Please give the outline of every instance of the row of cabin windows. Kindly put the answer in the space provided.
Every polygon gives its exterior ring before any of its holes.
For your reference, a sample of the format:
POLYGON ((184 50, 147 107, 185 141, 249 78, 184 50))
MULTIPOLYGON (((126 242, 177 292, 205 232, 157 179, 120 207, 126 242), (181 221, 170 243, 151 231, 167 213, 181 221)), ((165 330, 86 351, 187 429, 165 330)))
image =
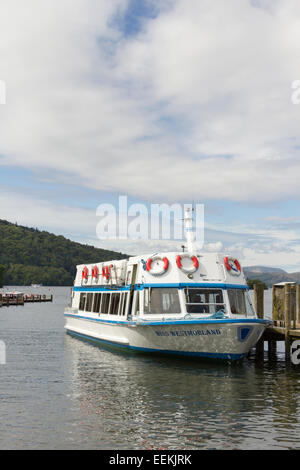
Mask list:
MULTIPOLYGON (((221 289, 202 288, 195 288, 192 287, 184 289, 185 302, 187 313, 196 314, 214 314, 221 311, 225 312, 226 310, 223 293, 221 289)), ((144 314, 180 314, 181 310, 178 290, 173 288, 147 288, 144 292, 144 314)), ((227 290, 231 312, 233 314, 237 314, 253 316, 255 313, 248 293, 246 289, 229 289, 227 290)))
MULTIPOLYGON (((145 289, 144 302, 144 313, 149 314, 178 314, 182 313, 179 298, 178 290, 173 288, 150 288, 145 289)), ((184 290, 185 296, 186 308, 188 313, 202 313, 213 314, 225 308, 222 290, 218 289, 202 289, 188 288, 184 290)))
MULTIPOLYGON (((96 313, 116 315, 125 315, 128 293, 124 292, 120 293, 81 293, 80 300, 79 310, 96 313)), ((225 306, 222 289, 196 288, 186 288, 184 290, 186 307, 187 313, 214 314, 221 310, 225 311, 225 306)), ((144 314, 181 314, 181 309, 178 290, 173 288, 148 288, 144 290, 144 314)), ((254 315, 254 311, 247 291, 243 289, 227 289, 231 311, 231 313, 235 314, 254 315)), ((140 292, 137 292, 135 312, 139 312, 139 302, 140 292)))
POLYGON ((126 307, 128 294, 123 292, 121 293, 81 293, 80 295, 79 310, 89 312, 114 315, 120 315, 124 316, 126 312, 126 307))

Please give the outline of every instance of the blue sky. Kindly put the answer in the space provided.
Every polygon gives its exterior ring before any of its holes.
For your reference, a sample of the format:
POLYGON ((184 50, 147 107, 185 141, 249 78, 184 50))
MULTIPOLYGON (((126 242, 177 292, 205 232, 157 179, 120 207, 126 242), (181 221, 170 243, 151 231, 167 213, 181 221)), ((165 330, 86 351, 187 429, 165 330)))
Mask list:
POLYGON ((130 203, 183 203, 192 202, 205 204, 205 249, 234 253, 246 266, 256 264, 282 267, 290 271, 300 271, 300 225, 299 202, 300 196, 299 121, 300 107, 291 102, 292 82, 300 78, 299 38, 300 6, 296 0, 231 0, 225 1, 193 0, 100 0, 45 0, 42 5, 36 0, 23 2, 3 0, 0 7, 0 79, 6 82, 7 102, 0 107, 0 218, 62 234, 74 240, 131 253, 174 248, 175 244, 150 241, 138 243, 128 240, 98 240, 96 234, 96 208, 101 203, 117 204, 119 195, 127 195, 130 203))

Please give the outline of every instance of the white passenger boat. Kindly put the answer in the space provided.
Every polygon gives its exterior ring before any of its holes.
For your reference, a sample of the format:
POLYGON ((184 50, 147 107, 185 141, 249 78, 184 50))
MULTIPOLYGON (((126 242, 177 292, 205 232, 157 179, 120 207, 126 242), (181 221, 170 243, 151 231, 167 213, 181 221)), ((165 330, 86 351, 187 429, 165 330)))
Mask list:
MULTIPOLYGON (((238 260, 228 255, 217 253, 200 253, 195 250, 191 233, 188 232, 188 252, 179 252, 157 253, 120 260, 77 266, 77 273, 73 290, 71 307, 65 310, 66 329, 69 334, 82 338, 135 351, 230 360, 239 360, 246 356, 262 335, 269 321, 258 319, 251 302, 246 281, 238 260)), ((191 219, 188 213, 186 217, 188 227, 191 219)))

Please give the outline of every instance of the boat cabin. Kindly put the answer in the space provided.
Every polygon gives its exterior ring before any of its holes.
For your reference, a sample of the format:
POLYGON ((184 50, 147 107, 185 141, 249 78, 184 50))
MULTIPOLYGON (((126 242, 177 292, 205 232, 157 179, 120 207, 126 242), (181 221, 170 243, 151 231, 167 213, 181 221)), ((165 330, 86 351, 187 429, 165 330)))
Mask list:
POLYGON ((190 254, 189 252, 172 252, 132 257, 127 260, 119 260, 93 264, 77 266, 77 272, 72 297, 72 313, 85 316, 122 321, 126 320, 149 321, 173 319, 226 318, 257 318, 248 291, 248 287, 239 262, 235 258, 217 253, 190 254))

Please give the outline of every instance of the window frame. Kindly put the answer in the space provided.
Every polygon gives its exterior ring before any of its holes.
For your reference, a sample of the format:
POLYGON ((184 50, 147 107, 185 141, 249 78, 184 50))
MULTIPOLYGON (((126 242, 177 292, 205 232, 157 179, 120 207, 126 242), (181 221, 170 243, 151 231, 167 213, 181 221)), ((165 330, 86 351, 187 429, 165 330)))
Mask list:
POLYGON ((198 287, 188 286, 184 288, 184 297, 185 307, 187 314, 199 316, 200 315, 206 316, 209 315, 213 315, 219 311, 223 309, 227 312, 226 300, 224 296, 224 290, 220 287, 198 287), (222 296, 223 302, 207 302, 203 303, 197 302, 188 302, 189 291, 192 290, 204 291, 203 294, 209 294, 214 291, 222 296), (197 306, 208 307, 208 312, 189 312, 188 306, 197 306), (215 307, 214 312, 209 311, 211 306, 219 306, 221 307, 218 311, 215 307))
MULTIPOLYGON (((140 314, 143 316, 152 318, 172 315, 175 317, 180 317, 183 315, 182 306, 180 295, 180 289, 176 287, 167 287, 161 286, 163 287, 148 287, 143 289, 143 294, 140 299, 140 314), (147 311, 148 306, 146 303, 148 300, 148 305, 151 298, 151 294, 154 289, 156 292, 166 290, 176 293, 177 295, 178 308, 179 312, 173 312, 162 311, 158 313, 154 313, 147 311)), ((161 300, 162 305, 163 300, 161 300)))
POLYGON ((79 305, 78 310, 81 311, 85 312, 85 309, 87 297, 87 292, 81 292, 80 294, 79 301, 79 305), (82 300, 83 302, 83 308, 81 308, 82 306, 82 300))
POLYGON ((238 316, 245 317, 254 317, 256 316, 254 308, 250 298, 248 289, 246 288, 240 289, 242 288, 229 288, 231 289, 227 289, 228 303, 230 314, 234 316, 234 317, 238 316), (237 297, 237 293, 239 293, 243 294, 243 299, 245 308, 245 312, 241 313, 240 311, 234 312, 232 310, 231 295, 232 291, 237 297), (247 312, 247 303, 250 308, 250 312, 247 312))

